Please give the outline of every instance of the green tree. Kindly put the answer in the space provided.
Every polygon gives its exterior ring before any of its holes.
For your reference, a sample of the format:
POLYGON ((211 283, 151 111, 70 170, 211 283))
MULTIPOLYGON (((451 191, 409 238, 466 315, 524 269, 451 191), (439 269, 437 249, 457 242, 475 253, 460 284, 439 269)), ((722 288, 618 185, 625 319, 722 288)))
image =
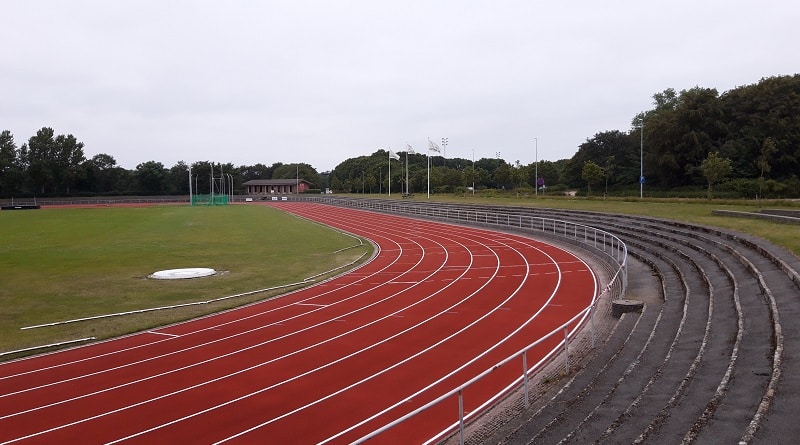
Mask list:
POLYGON ((105 193, 115 191, 120 191, 119 186, 124 175, 124 169, 118 167, 116 161, 113 156, 106 154, 97 154, 90 159, 84 162, 82 166, 83 170, 82 179, 83 177, 82 190, 99 193, 105 193))
POLYGON ((523 166, 519 160, 516 160, 511 168, 511 181, 514 187, 523 187, 526 181, 526 179, 529 175, 525 166, 523 166))
POLYGON ((194 193, 199 194, 211 194, 211 184, 212 166, 216 171, 216 175, 220 174, 218 170, 214 165, 214 164, 208 161, 200 161, 194 163, 191 165, 193 186, 194 193))
POLYGON ((707 182, 708 186, 708 199, 712 199, 712 189, 713 185, 722 181, 730 175, 732 168, 730 159, 726 158, 721 158, 717 152, 711 152, 708 156, 702 163, 700 167, 701 171, 707 182))
POLYGON ((769 137, 774 142, 776 151, 770 160, 770 178, 788 182, 800 169, 800 73, 792 76, 780 76, 761 79, 757 84, 742 86, 727 92, 721 96, 725 119, 730 131, 726 141, 726 150, 721 150, 721 154, 732 159, 736 176, 755 178, 760 177, 760 168, 753 161, 760 156, 764 141, 769 137))
POLYGON ((514 185, 514 179, 512 175, 512 171, 510 166, 507 163, 503 162, 494 170, 493 177, 493 181, 496 188, 501 189, 513 189, 514 185))
MULTIPOLYGON (((174 166, 172 166, 166 174, 165 192, 168 194, 174 194, 189 195, 189 166, 182 160, 177 162, 174 166)), ((232 168, 232 165, 228 164, 232 168)))
MULTIPOLYGON (((311 165, 304 163, 297 163, 293 164, 287 164, 279 166, 273 173, 273 179, 297 179, 295 178, 303 179, 312 184, 310 188, 318 188, 316 183, 318 180, 319 174, 311 165)), ((361 177, 359 172, 358 178, 360 181, 361 177)), ((360 182, 359 184, 359 191, 360 189, 360 182)))
POLYGON ((44 127, 37 131, 36 135, 29 138, 28 143, 24 144, 20 147, 20 155, 21 165, 29 185, 34 190, 42 194, 53 190, 53 180, 51 167, 53 156, 56 151, 55 144, 54 130, 48 127, 44 127))
POLYGON ((587 194, 591 196, 591 186, 600 183, 603 179, 605 174, 604 173, 602 167, 592 161, 586 161, 583 166, 581 175, 582 179, 586 182, 587 186, 587 194))
POLYGON ((163 194, 165 190, 165 185, 167 173, 162 163, 155 161, 147 161, 136 166, 136 179, 139 187, 139 191, 148 194, 163 194))
POLYGON ((18 160, 19 153, 14 140, 13 136, 10 131, 4 130, 0 135, 0 196, 9 196, 21 190, 19 182, 21 178, 18 160))
POLYGON ((536 188, 537 185, 537 180, 536 175, 538 170, 538 177, 543 179, 545 188, 554 186, 560 184, 560 174, 556 163, 552 161, 543 160, 538 162, 538 168, 536 163, 532 163, 527 166, 528 176, 528 183, 536 188))
POLYGON ((263 164, 259 163, 251 166, 241 166, 237 168, 237 174, 240 180, 243 182, 256 179, 272 179, 272 173, 275 170, 263 164))
POLYGON ((679 98, 676 92, 673 88, 668 88, 662 92, 653 94, 654 104, 656 107, 655 111, 671 110, 675 110, 679 103, 679 98))
POLYGON ((756 161, 756 163, 760 171, 759 184, 759 197, 763 196, 763 191, 765 180, 765 173, 769 173, 771 170, 771 159, 777 151, 775 141, 771 138, 766 138, 762 145, 760 154, 756 161))
POLYGON ((591 161, 599 165, 604 165, 611 156, 615 159, 615 165, 620 167, 615 169, 612 184, 631 184, 637 182, 639 175, 639 132, 627 134, 621 131, 615 130, 598 133, 579 146, 578 151, 566 164, 560 181, 572 187, 579 187, 583 182, 581 175, 585 161, 591 161))
POLYGON ((65 192, 69 194, 73 186, 79 182, 82 171, 82 164, 85 160, 83 152, 84 144, 80 142, 72 135, 61 135, 55 136, 53 128, 44 127, 24 145, 20 148, 20 162, 31 187, 41 193, 65 192))
POLYGON ((655 165, 653 178, 658 182, 670 186, 680 186, 692 183, 692 175, 709 152, 718 150, 722 145, 729 129, 725 123, 723 109, 718 93, 715 89, 695 87, 691 89, 681 91, 676 104, 659 108, 647 115, 645 126, 645 136, 648 142, 648 160, 655 165))
MULTIPOLYGON (((487 174, 487 178, 485 182, 481 184, 487 188, 494 188, 498 189, 503 187, 496 182, 496 173, 498 168, 508 165, 504 160, 496 158, 482 158, 477 160, 475 164, 476 171, 484 170, 487 174)), ((503 173, 499 176, 503 177, 503 173)))
POLYGON ((82 171, 82 164, 85 160, 83 148, 84 144, 78 141, 72 134, 67 135, 58 135, 55 139, 55 151, 51 160, 50 169, 55 185, 56 191, 62 191, 69 195, 73 187, 79 182, 82 171))
POLYGON ((607 195, 608 193, 608 185, 609 179, 613 178, 614 169, 616 168, 615 161, 615 156, 610 156, 606 158, 605 168, 604 166, 605 191, 604 194, 607 195))

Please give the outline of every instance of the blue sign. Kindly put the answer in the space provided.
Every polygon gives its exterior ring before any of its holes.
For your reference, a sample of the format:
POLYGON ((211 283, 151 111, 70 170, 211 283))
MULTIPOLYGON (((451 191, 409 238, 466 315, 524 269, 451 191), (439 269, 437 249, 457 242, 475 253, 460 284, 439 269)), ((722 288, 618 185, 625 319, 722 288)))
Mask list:
POLYGON ((644 184, 645 182, 645 178, 644 176, 640 176, 639 182, 641 183, 639 184, 644 184))
POLYGON ((545 181, 544 182, 544 178, 538 178, 537 180, 537 184, 540 186, 544 185, 545 181))

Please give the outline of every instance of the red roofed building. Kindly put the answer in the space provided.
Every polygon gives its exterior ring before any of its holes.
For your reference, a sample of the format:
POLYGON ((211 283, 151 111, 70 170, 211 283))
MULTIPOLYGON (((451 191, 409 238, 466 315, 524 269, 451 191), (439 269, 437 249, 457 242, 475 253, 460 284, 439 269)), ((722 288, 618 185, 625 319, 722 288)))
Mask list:
POLYGON ((267 180, 257 179, 247 181, 243 183, 245 190, 245 194, 250 195, 294 194, 306 192, 312 184, 303 179, 273 179, 267 180))

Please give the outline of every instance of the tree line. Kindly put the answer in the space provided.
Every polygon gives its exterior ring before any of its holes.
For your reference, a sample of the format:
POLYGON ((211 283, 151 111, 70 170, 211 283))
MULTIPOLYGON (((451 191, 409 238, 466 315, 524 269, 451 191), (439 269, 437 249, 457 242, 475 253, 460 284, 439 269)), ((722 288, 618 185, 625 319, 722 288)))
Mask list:
MULTIPOLYGON (((430 190, 435 193, 468 191, 474 182, 476 189, 511 189, 533 193, 538 184, 542 192, 553 193, 569 189, 590 194, 639 195, 642 180, 650 193, 665 196, 702 196, 713 192, 732 197, 753 197, 783 198, 800 197, 800 75, 764 78, 757 84, 739 87, 719 95, 716 89, 696 87, 678 92, 671 88, 653 95, 653 108, 633 116, 630 129, 602 131, 587 139, 570 159, 525 164, 486 158, 474 161, 461 158, 447 159, 437 156, 431 157, 430 190)), ((401 159, 392 170, 392 177, 388 178, 387 151, 379 150, 371 155, 346 160, 331 171, 331 183, 335 189, 356 193, 375 193, 391 184, 393 190, 406 190, 405 152, 400 152, 401 159)), ((428 190, 427 158, 423 155, 411 153, 408 157, 408 191, 416 193, 428 190)))
POLYGON ((303 163, 293 164, 274 163, 270 165, 258 164, 247 166, 235 166, 229 163, 217 163, 202 161, 190 164, 180 161, 169 168, 156 161, 149 161, 138 164, 132 171, 118 166, 113 156, 102 153, 87 159, 84 154, 84 144, 72 135, 56 135, 52 128, 43 127, 18 148, 10 131, 6 129, 0 133, 0 198, 20 197, 146 195, 187 195, 190 188, 196 193, 210 193, 213 173, 215 194, 223 187, 230 191, 228 184, 232 184, 234 194, 243 192, 242 183, 252 179, 291 179, 299 175, 313 184, 327 183, 327 176, 318 174, 312 166, 303 163))
POLYGON ((634 115, 629 131, 612 130, 599 133, 579 146, 577 153, 564 165, 562 180, 571 186, 588 183, 582 171, 588 163, 596 164, 602 171, 595 170, 591 183, 597 186, 606 181, 610 190, 630 191, 643 175, 648 188, 657 192, 685 193, 695 190, 709 190, 713 186, 735 197, 800 197, 800 75, 764 78, 756 84, 738 87, 719 95, 716 89, 696 87, 678 92, 668 89, 654 95, 654 108, 634 115))
POLYGON ((744 86, 719 94, 716 89, 696 87, 678 92, 670 88, 653 95, 653 108, 633 116, 629 130, 604 130, 581 143, 572 158, 523 164, 496 158, 466 159, 401 152, 399 162, 395 159, 389 176, 389 153, 385 150, 344 160, 331 171, 320 174, 309 164, 257 164, 250 166, 196 162, 190 165, 181 161, 169 168, 156 161, 143 162, 130 171, 119 167, 112 155, 102 153, 86 160, 82 144, 74 135, 56 135, 52 128, 44 127, 18 148, 10 131, 0 132, 0 196, 110 195, 117 194, 189 194, 188 169, 192 171, 193 187, 201 191, 210 189, 212 171, 230 178, 236 192, 241 192, 241 184, 251 179, 284 179, 300 177, 312 183, 313 188, 352 193, 376 193, 399 192, 465 193, 469 190, 511 190, 528 193, 538 192, 553 193, 569 190, 592 194, 638 195, 643 179, 649 194, 692 196, 714 192, 733 197, 799 197, 800 191, 800 75, 767 77, 755 84, 744 86))

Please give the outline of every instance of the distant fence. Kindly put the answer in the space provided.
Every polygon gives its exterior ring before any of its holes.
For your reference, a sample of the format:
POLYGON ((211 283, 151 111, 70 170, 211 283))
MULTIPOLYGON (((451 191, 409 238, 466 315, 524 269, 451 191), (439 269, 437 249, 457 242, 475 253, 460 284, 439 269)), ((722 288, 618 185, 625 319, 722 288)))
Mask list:
POLYGON ((209 206, 222 205, 227 205, 229 200, 229 195, 220 195, 198 194, 194 194, 191 199, 191 205, 194 206, 205 205, 209 206))
POLYGON ((4 206, 19 205, 54 206, 98 205, 153 204, 183 203, 188 204, 189 200, 188 195, 183 196, 179 195, 175 196, 144 196, 126 197, 122 196, 114 197, 79 197, 57 198, 32 198, 0 200, 0 205, 4 206))

